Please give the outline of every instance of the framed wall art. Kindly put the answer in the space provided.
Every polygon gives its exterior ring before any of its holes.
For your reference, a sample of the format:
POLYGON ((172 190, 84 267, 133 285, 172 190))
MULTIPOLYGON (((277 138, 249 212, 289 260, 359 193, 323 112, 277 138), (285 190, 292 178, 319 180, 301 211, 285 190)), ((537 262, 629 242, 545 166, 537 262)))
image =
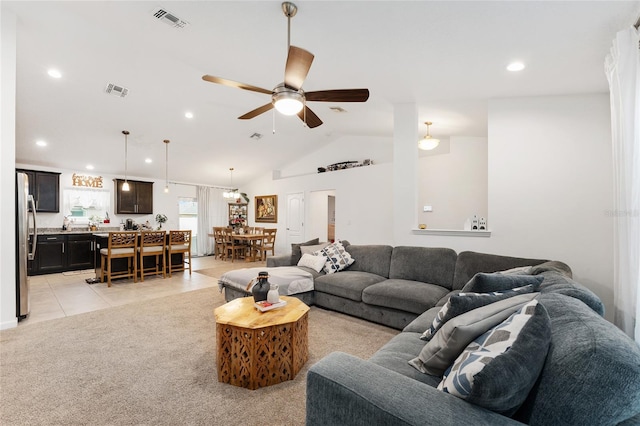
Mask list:
POLYGON ((263 196, 255 196, 255 222, 272 223, 277 223, 277 195, 267 195, 263 196))

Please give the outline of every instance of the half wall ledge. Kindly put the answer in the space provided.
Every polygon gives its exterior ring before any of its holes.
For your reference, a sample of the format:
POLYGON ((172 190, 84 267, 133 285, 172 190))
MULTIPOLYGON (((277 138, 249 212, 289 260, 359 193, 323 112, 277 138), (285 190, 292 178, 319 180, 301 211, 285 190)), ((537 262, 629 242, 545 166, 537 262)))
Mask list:
POLYGON ((423 229, 413 228, 411 230, 413 234, 418 235, 428 235, 447 236, 470 237, 480 237, 487 238, 491 236, 491 230, 465 230, 443 229, 423 229))

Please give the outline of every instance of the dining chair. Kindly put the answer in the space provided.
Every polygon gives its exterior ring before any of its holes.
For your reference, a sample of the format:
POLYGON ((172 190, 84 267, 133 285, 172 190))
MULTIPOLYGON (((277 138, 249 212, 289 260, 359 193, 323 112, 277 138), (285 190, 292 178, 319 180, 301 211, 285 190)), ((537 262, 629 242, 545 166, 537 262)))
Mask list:
POLYGON ((256 247, 260 254, 260 259, 261 261, 266 259, 266 255, 268 251, 271 251, 271 255, 274 256, 275 248, 275 241, 277 230, 277 228, 265 228, 263 232, 263 239, 259 241, 256 247))
POLYGON ((214 259, 217 258, 224 259, 224 237, 223 232, 226 227, 213 227, 214 249, 214 259))
POLYGON ((237 240, 232 228, 226 228, 224 231, 224 245, 225 259, 231 258, 232 264, 236 258, 244 258, 248 247, 246 243, 237 240))
POLYGON ((173 271, 184 271, 188 268, 185 266, 187 263, 190 276, 192 272, 191 261, 191 240, 192 230, 169 230, 169 241, 167 245, 169 274, 170 278, 173 271), (182 257, 182 261, 180 265, 173 265, 172 258, 172 254, 180 254, 182 257))
POLYGON ((105 274, 107 279, 108 287, 111 287, 111 282, 113 278, 133 278, 134 283, 137 282, 138 267, 137 262, 138 233, 135 231, 122 231, 118 232, 109 232, 107 248, 100 248, 101 262, 100 282, 104 282, 105 274), (116 273, 112 273, 112 263, 114 259, 119 259, 122 258, 127 258, 127 270, 116 273))
POLYGON ((165 256, 166 240, 166 231, 142 231, 140 237, 140 243, 138 248, 139 256, 139 268, 141 281, 144 282, 144 276, 145 272, 154 273, 152 274, 158 275, 162 273, 163 278, 166 278, 165 256), (151 256, 155 257, 155 265, 152 267, 144 267, 144 261, 145 257, 151 257, 151 256))

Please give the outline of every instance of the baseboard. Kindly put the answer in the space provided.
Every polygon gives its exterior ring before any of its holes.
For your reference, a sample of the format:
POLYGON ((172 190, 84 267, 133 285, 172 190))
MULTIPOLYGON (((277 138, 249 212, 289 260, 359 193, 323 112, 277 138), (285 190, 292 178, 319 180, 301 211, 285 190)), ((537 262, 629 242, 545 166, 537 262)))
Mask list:
POLYGON ((0 323, 0 330, 10 329, 13 328, 17 327, 18 322, 16 317, 15 319, 8 321, 7 321, 0 323))

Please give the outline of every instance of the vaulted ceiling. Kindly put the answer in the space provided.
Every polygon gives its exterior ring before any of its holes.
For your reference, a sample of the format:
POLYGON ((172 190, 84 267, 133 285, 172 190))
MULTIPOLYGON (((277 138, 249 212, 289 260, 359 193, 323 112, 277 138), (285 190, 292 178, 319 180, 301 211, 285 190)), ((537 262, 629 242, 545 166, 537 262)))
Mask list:
POLYGON ((287 20, 278 1, 1 1, 2 12, 11 11, 17 15, 17 162, 82 171, 91 163, 99 173, 124 175, 124 129, 129 130, 128 175, 162 179, 165 172, 165 139, 169 139, 170 180, 217 185, 229 185, 229 167, 234 167, 234 183, 241 184, 345 136, 393 137, 393 104, 410 102, 417 104, 420 122, 415 124, 424 134, 424 121, 433 121, 432 136, 487 136, 487 102, 490 98, 607 92, 603 63, 616 31, 635 23, 640 11, 640 1, 490 1, 351 1, 297 1, 298 13, 291 21, 291 43, 312 52, 316 57, 303 87, 306 91, 368 87, 371 96, 366 103, 308 103, 325 124, 314 129, 305 128, 297 117, 286 117, 268 112, 248 121, 237 117, 269 101, 270 96, 202 81, 205 73, 269 89, 282 82, 287 50, 287 20), (181 29, 152 16, 159 7, 188 23, 181 29), (104 92, 109 82, 130 90, 124 99, 104 92), (524 62, 527 68, 515 74, 504 68, 515 59, 524 62), (46 73, 51 67, 59 70, 63 76, 55 80, 46 73), (35 146, 37 140, 46 140, 46 147, 35 146), (330 107, 342 107, 346 112, 334 112, 330 107), (262 135, 261 139, 250 138, 255 132, 262 135))

